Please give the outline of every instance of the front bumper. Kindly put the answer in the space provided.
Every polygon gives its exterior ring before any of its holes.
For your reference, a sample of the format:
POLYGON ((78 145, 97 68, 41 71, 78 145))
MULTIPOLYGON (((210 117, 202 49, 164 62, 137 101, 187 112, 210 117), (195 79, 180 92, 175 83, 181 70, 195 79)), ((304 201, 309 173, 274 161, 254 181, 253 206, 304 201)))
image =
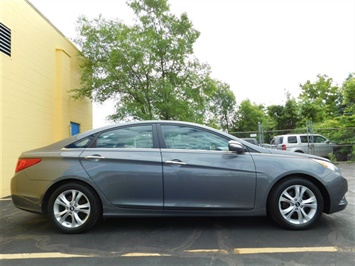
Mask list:
POLYGON ((330 186, 330 189, 328 189, 329 193, 330 200, 330 204, 329 209, 326 213, 330 214, 331 213, 338 212, 344 210, 347 206, 348 202, 345 195, 348 190, 348 184, 347 180, 343 176, 339 176, 330 186))

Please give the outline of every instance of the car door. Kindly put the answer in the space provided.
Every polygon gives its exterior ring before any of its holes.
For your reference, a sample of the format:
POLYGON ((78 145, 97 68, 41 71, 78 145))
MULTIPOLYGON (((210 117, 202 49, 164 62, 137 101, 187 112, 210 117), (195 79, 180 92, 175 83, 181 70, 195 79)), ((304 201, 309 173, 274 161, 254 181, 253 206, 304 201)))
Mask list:
POLYGON ((313 140, 314 138, 314 144, 315 154, 320 156, 327 157, 329 156, 329 153, 333 153, 333 145, 329 140, 322 136, 318 135, 314 135, 313 140))
POLYGON ((199 209, 208 210, 235 209, 252 209, 254 205, 256 181, 256 175, 254 163, 249 153, 239 154, 228 150, 228 143, 229 139, 218 134, 199 127, 169 124, 162 124, 160 134, 163 166, 164 188, 164 208, 169 209, 199 209))
POLYGON ((149 124, 142 124, 144 125, 119 127, 105 131, 98 135, 92 147, 86 149, 80 156, 82 165, 90 176, 100 189, 113 204, 120 207, 132 207, 163 208, 163 193, 161 156, 159 148, 157 148, 153 137, 153 125, 149 124))

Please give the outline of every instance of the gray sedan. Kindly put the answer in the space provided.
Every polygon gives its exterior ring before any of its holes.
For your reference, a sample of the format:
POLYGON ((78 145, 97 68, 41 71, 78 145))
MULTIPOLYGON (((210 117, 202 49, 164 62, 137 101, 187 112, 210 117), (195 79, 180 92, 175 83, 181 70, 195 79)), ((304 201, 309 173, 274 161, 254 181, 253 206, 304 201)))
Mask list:
POLYGON ((329 214, 345 209, 347 205, 345 194, 347 190, 347 181, 341 174, 338 168, 326 159, 306 154, 290 153, 256 146, 223 132, 207 127, 191 123, 171 121, 143 121, 115 125, 82 133, 42 148, 25 152, 19 158, 15 175, 11 181, 12 200, 15 206, 26 211, 47 214, 56 227, 63 232, 68 233, 82 232, 90 228, 103 216, 257 216, 268 215, 280 225, 289 229, 306 229, 314 225, 324 212, 329 214))

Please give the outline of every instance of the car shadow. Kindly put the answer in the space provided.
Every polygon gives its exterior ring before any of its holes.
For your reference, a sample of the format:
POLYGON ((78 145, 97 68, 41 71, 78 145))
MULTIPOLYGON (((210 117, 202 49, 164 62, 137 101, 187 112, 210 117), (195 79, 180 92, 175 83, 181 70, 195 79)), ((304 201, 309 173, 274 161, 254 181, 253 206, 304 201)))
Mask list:
POLYGON ((311 230, 297 231, 286 230, 280 227, 267 217, 173 217, 107 218, 103 219, 95 226, 86 232, 79 234, 64 234, 60 232, 52 225, 47 217, 17 210, 13 208, 0 218, 1 242, 4 250, 12 250, 14 246, 20 248, 22 252, 34 252, 38 250, 42 252, 54 252, 84 254, 95 254, 99 256, 115 256, 135 252, 159 253, 180 255, 193 250, 226 250, 231 253, 236 248, 291 247, 333 246, 338 242, 342 244, 346 243, 344 233, 340 230, 348 230, 343 226, 341 217, 335 217, 324 215, 316 225, 311 230))

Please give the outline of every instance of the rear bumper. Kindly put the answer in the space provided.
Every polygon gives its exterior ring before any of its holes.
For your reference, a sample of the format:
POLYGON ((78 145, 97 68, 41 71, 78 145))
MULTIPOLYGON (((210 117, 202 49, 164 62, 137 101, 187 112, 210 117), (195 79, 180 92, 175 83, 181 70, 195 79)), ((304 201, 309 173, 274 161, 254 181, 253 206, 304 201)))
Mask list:
POLYGON ((40 204, 39 203, 38 199, 24 197, 22 196, 12 195, 12 201, 15 206, 16 207, 23 210, 35 213, 42 214, 42 209, 40 204))
POLYGON ((11 180, 11 195, 13 204, 18 208, 24 210, 31 212, 38 213, 42 213, 42 205, 41 199, 42 195, 41 191, 43 191, 43 187, 48 182, 30 180, 25 173, 25 171, 22 171, 15 174, 15 176, 11 180))

